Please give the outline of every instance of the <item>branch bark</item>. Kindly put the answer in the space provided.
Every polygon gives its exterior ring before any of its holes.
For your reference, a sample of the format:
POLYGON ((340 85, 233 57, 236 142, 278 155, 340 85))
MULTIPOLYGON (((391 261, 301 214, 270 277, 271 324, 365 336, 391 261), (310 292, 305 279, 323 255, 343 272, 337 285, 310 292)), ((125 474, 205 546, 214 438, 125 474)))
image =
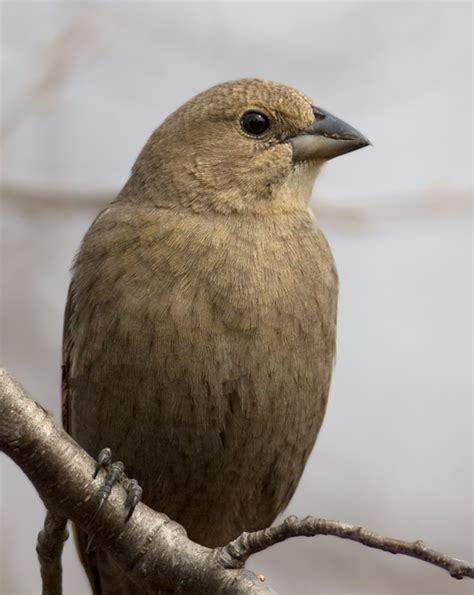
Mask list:
POLYGON ((109 551, 117 563, 140 588, 151 591, 166 587, 177 592, 187 592, 199 594, 218 593, 229 595, 250 594, 268 594, 274 592, 263 584, 260 578, 243 567, 250 555, 291 537, 302 535, 333 535, 352 540, 381 550, 408 555, 446 569, 455 578, 474 577, 474 565, 436 552, 420 542, 409 543, 380 536, 362 528, 312 517, 301 520, 291 517, 281 525, 253 533, 245 533, 226 546, 212 550, 188 540, 185 529, 165 516, 140 503, 127 523, 126 493, 121 484, 115 487, 106 505, 97 513, 98 493, 103 474, 93 481, 95 462, 69 435, 59 428, 44 409, 29 398, 21 386, 4 370, 0 368, 0 450, 13 459, 31 480, 50 513, 50 522, 46 522, 46 532, 40 535, 38 546, 42 567, 43 582, 50 579, 52 585, 60 572, 61 540, 64 540, 64 524, 61 518, 71 520, 88 533, 94 533, 96 545, 109 551), (48 532, 53 535, 56 546, 51 547, 46 536, 48 532))

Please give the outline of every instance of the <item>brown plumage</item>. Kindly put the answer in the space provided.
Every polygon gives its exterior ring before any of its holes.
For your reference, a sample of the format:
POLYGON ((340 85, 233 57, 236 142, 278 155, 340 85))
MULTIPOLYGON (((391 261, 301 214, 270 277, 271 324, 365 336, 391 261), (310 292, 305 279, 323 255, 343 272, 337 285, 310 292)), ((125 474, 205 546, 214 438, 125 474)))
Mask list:
MULTIPOLYGON (((86 235, 75 262, 65 315, 63 403, 65 428, 94 457, 103 447, 111 447, 114 460, 123 460, 127 476, 136 478, 143 489, 143 502, 184 525, 191 539, 208 546, 223 545, 243 531, 267 527, 290 500, 316 439, 325 412, 335 352, 337 291, 337 276, 331 252, 307 205, 318 168, 327 159, 367 144, 367 140, 343 122, 313 107, 307 96, 285 86, 255 78, 221 84, 195 97, 170 116, 152 135, 134 165, 131 177, 115 201, 97 217, 86 235)), ((79 535, 81 555, 96 593, 138 593, 102 551, 84 552, 84 536, 79 535)))

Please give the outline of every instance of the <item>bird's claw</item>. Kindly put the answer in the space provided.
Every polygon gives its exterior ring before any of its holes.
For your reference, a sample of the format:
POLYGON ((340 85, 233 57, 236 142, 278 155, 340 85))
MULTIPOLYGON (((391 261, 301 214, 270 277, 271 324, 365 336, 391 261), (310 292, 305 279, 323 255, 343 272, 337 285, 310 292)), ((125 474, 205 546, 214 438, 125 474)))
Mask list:
POLYGON ((125 522, 129 520, 133 513, 142 496, 142 489, 135 479, 128 479, 124 472, 124 464, 119 461, 112 463, 112 454, 110 448, 105 448, 98 454, 97 464, 93 476, 94 480, 102 467, 106 472, 104 483, 98 491, 99 501, 98 507, 94 516, 100 511, 108 499, 115 484, 122 482, 127 492, 127 496, 125 504, 128 510, 125 522))
POLYGON ((127 522, 131 517, 137 505, 140 501, 142 496, 142 488, 135 479, 127 480, 126 488, 127 490, 127 495, 126 506, 128 507, 128 511, 127 516, 125 522, 127 522))

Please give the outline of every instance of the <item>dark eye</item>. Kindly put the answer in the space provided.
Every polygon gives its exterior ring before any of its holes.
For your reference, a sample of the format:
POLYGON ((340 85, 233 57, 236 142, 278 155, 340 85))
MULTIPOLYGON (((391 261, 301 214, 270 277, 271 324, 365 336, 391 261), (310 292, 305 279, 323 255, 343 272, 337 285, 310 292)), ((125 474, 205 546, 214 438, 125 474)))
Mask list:
POLYGON ((260 135, 264 133, 270 126, 270 122, 269 118, 265 115, 261 113, 257 112, 249 111, 244 114, 241 118, 240 122, 243 129, 246 132, 253 135, 260 135))

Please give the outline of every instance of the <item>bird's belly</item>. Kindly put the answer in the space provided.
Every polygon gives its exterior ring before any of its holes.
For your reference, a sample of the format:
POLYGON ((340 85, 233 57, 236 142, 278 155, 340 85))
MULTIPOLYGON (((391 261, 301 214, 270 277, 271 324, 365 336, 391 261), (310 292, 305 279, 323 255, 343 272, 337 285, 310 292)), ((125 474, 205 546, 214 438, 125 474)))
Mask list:
POLYGON ((195 310, 200 298, 194 295, 194 310, 171 305, 166 316, 155 317, 153 325, 141 323, 124 312, 111 325, 107 349, 91 355, 88 366, 73 379, 75 390, 72 434, 94 457, 105 446, 112 448, 115 459, 123 460, 128 476, 135 478, 142 484, 145 502, 184 525, 192 538, 208 545, 223 543, 242 531, 265 527, 287 503, 296 486, 323 419, 331 375, 332 357, 324 345, 321 324, 305 326, 295 313, 265 309, 249 320, 235 308, 224 315, 214 309, 212 324, 203 319, 212 315, 202 307, 195 310), (93 408, 90 403, 98 399, 100 404, 93 408))

